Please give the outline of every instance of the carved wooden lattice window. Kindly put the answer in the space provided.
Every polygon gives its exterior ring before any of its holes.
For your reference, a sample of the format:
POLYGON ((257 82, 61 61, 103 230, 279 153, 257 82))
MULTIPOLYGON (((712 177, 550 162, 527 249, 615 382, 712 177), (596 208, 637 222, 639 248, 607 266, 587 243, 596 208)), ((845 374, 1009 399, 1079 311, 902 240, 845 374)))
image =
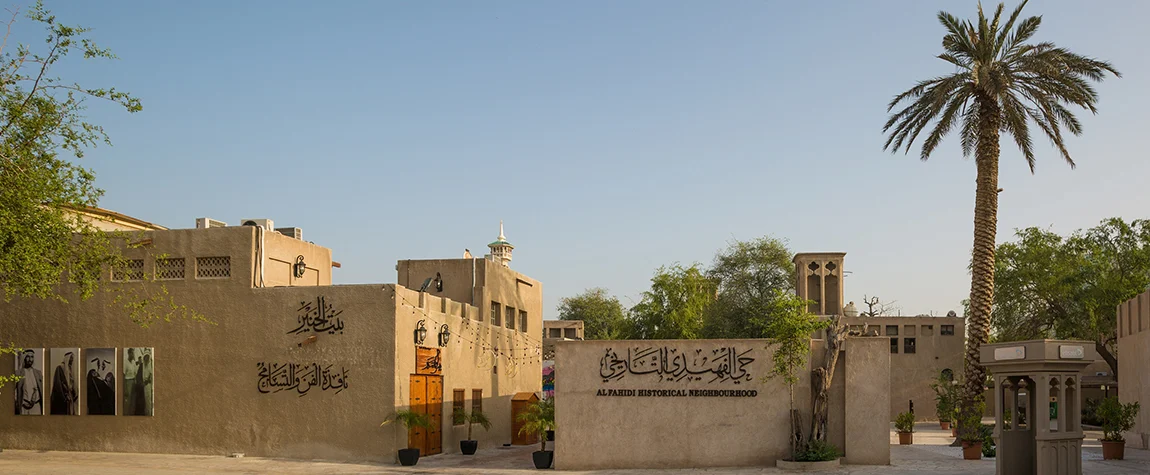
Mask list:
POLYGON ((181 280, 185 278, 185 258, 162 258, 155 261, 155 270, 156 278, 160 280, 181 280))
POLYGON ((527 332, 528 328, 527 327, 527 312, 520 309, 519 314, 519 330, 522 332, 527 332))
POLYGON ((142 281, 144 277, 144 261, 141 259, 130 259, 125 261, 123 265, 113 269, 112 278, 113 281, 142 281))
POLYGON ((482 389, 472 389, 472 412, 475 413, 475 412, 482 413, 482 389))
POLYGON ((196 278, 230 278, 230 257, 226 256, 220 256, 218 257, 196 257, 196 278))

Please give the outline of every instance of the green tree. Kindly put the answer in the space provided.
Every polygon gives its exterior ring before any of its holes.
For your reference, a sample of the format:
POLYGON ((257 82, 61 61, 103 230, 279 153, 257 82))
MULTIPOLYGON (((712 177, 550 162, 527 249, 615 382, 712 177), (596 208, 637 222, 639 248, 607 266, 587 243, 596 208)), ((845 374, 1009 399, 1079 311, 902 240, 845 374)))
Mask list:
POLYGON ((1087 230, 1079 230, 1066 237, 1038 228, 1028 228, 1016 231, 1017 240, 999 245, 995 283, 996 288, 992 324, 996 341, 1012 341, 1040 338, 1081 339, 1093 341, 1098 352, 1116 375, 1118 364, 1116 341, 1116 308, 1150 286, 1150 220, 1136 220, 1128 223, 1119 218, 1110 218, 1087 230))
POLYGON ((716 299, 716 286, 714 281, 707 277, 698 263, 687 268, 677 264, 670 267, 660 267, 652 279, 651 289, 643 292, 641 301, 631 309, 628 321, 628 337, 639 339, 696 339, 701 337, 707 307, 716 299))
MULTIPOLYGON (((72 284, 81 298, 90 297, 96 289, 100 270, 112 263, 117 254, 108 237, 69 211, 71 207, 95 206, 102 192, 94 186, 94 173, 68 160, 82 158, 85 150, 101 142, 110 143, 102 128, 85 120, 83 113, 87 98, 105 99, 133 113, 141 110, 141 103, 129 94, 113 89, 88 88, 55 76, 52 68, 77 50, 85 58, 112 59, 116 56, 85 36, 89 29, 61 24, 39 1, 24 16, 45 29, 46 39, 40 52, 25 44, 0 50, 0 183, 0 284, 6 301, 14 296, 48 298, 63 298, 58 291, 61 280, 72 284)), ((17 13, 9 24, 9 32, 17 20, 17 13)))
MULTIPOLYGON (((1033 121, 1072 168, 1075 164, 1065 146, 1063 129, 1077 136, 1083 131, 1081 125, 1068 106, 1077 106, 1095 113, 1098 96, 1089 81, 1102 81, 1108 73, 1121 76, 1109 63, 1076 54, 1049 42, 1029 43, 1041 23, 1041 17, 1020 18, 1024 0, 1005 21, 1001 22, 1004 5, 1000 4, 989 19, 979 5, 977 22, 964 21, 945 12, 939 12, 938 19, 946 31, 942 41, 943 53, 937 56, 955 69, 953 73, 920 82, 910 89, 896 96, 888 105, 888 112, 905 103, 905 107, 891 115, 883 130, 890 133, 883 149, 908 152, 920 133, 933 123, 933 127, 923 141, 920 158, 926 160, 949 132, 957 128, 964 156, 974 153, 976 169, 972 279, 966 355, 966 384, 963 394, 963 411, 973 411, 982 396, 985 370, 978 362, 980 345, 987 341, 994 298, 996 229, 997 225, 999 145, 1001 131, 1011 135, 1033 173, 1035 161, 1029 123, 1033 121)), ((961 423, 963 432, 978 430, 961 423)))
POLYGON ((707 312, 703 333, 705 338, 762 338, 766 336, 766 330, 763 324, 769 317, 772 309, 777 308, 775 300, 786 293, 794 290, 793 255, 782 240, 769 237, 763 237, 749 241, 735 241, 716 255, 712 266, 705 274, 718 285, 718 296, 707 312))
POLYGON ((801 414, 794 407, 794 386, 799 382, 799 371, 806 366, 811 352, 811 335, 816 331, 826 327, 826 323, 819 321, 817 317, 807 312, 809 302, 793 294, 774 290, 775 295, 769 301, 770 318, 764 318, 760 323, 769 342, 769 349, 773 350, 770 369, 763 380, 780 379, 787 385, 790 399, 791 433, 790 439, 792 460, 797 460, 798 452, 805 449, 802 428, 801 414))
POLYGON ((625 331, 625 315, 624 308, 617 298, 609 294, 607 290, 600 288, 591 288, 575 296, 562 298, 558 307, 558 315, 560 320, 580 320, 584 322, 584 338, 590 340, 606 340, 622 338, 625 331))

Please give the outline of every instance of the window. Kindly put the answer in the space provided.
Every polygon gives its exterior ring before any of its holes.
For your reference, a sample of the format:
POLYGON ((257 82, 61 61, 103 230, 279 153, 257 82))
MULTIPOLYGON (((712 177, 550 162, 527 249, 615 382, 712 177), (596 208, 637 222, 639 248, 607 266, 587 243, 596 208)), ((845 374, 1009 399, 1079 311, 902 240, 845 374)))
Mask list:
POLYGON ((185 258, 160 258, 155 260, 155 275, 158 280, 181 280, 185 278, 185 258))
POLYGON ((946 336, 954 335, 954 325, 941 325, 940 332, 941 335, 948 335, 946 336))
POLYGON ((549 336, 552 338, 560 338, 562 334, 561 329, 555 328, 550 328, 549 331, 549 336))
POLYGON ((453 418, 453 425, 462 425, 465 423, 465 419, 460 416, 459 412, 465 410, 465 389, 453 389, 453 398, 452 402, 453 406, 453 410, 452 414, 453 418))
POLYGON ((574 328, 568 328, 564 329, 564 337, 570 339, 575 339, 577 338, 576 329, 574 328))
POLYGON ((501 305, 497 302, 492 301, 491 306, 491 324, 495 326, 501 326, 501 305))
POLYGON ((896 337, 897 338, 890 338, 890 349, 892 354, 897 354, 898 352, 898 340, 900 340, 896 337))
POLYGON ((916 336, 916 329, 917 329, 916 325, 905 325, 903 329, 904 331, 904 336, 916 336))
POLYGON ((867 326, 865 336, 880 336, 879 334, 880 328, 877 326, 867 326))
POLYGON ((921 329, 921 335, 924 336, 933 336, 933 325, 923 325, 921 329))
POLYGON ((472 389, 472 413, 482 413, 482 389, 472 389))
POLYGON ((916 347, 916 338, 904 338, 904 353, 909 354, 914 354, 916 347))
POLYGON ((527 315, 527 311, 519 310, 519 330, 522 332, 527 332, 528 330, 527 315))
POLYGON ((516 309, 512 307, 508 306, 505 310, 506 310, 506 316, 505 321, 507 328, 512 329, 516 329, 516 309))
POLYGON ((886 328, 886 335, 889 336, 896 336, 899 334, 898 331, 898 326, 896 325, 887 325, 886 328))
POLYGON ((113 268, 112 281, 142 281, 144 278, 144 261, 141 259, 129 259, 124 262, 122 267, 113 268))
POLYGON ((230 278, 230 257, 226 256, 218 257, 196 257, 196 278, 230 278))
POLYGON ((849 333, 852 334, 857 334, 861 335, 863 330, 862 329, 862 325, 849 325, 849 333))

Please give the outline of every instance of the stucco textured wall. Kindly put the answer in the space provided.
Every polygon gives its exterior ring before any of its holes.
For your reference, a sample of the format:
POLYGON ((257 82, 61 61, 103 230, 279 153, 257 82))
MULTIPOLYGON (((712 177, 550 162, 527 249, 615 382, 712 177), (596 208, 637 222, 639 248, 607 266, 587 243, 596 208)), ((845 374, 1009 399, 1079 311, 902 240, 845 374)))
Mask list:
POLYGON ((1150 290, 1118 306, 1117 318, 1118 334, 1118 353, 1120 357, 1118 368, 1118 397, 1122 403, 1139 402, 1141 407, 1134 428, 1125 435, 1128 446, 1137 448, 1150 449, 1150 367, 1144 363, 1150 360, 1150 290))
MULTIPOLYGON (((685 468, 731 466, 774 466, 775 460, 789 456, 789 392, 781 380, 762 381, 770 367, 771 352, 765 340, 654 340, 646 341, 556 341, 556 441, 555 468, 569 470, 641 468, 685 468), (715 363, 710 357, 726 358, 726 362, 715 363), (714 390, 740 392, 715 394, 714 390)), ((889 357, 882 339, 850 343, 838 367, 832 388, 830 418, 831 441, 862 463, 887 463, 889 459, 887 412, 868 408, 861 421, 846 421, 844 411, 851 403, 846 393, 877 395, 887 392, 889 377, 889 357), (869 377, 844 378, 851 367, 852 350, 869 377), (871 440, 856 446, 856 439, 873 438, 880 433, 881 449, 871 440), (866 391, 852 387, 851 383, 867 387, 866 391), (886 455, 863 453, 876 450, 886 455)), ((810 366, 800 372, 794 395, 795 404, 809 426, 810 408, 810 366)), ((814 361, 822 361, 821 341, 814 342, 814 361)))

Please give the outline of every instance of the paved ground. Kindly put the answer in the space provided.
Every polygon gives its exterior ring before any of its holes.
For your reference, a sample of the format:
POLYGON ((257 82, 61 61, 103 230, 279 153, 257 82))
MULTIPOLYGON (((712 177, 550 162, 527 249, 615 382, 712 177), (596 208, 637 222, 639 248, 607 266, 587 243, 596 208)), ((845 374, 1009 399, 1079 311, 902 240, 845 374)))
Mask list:
MULTIPOLYGON (((302 474, 436 473, 491 475, 536 473, 531 462, 531 453, 536 446, 482 449, 474 456, 447 454, 422 458, 414 468, 388 464, 364 464, 207 456, 61 452, 8 450, 0 452, 0 473, 29 474, 106 474, 143 473, 163 475, 212 473, 221 474, 254 473, 302 474)), ((953 441, 948 431, 940 431, 936 422, 916 426, 915 445, 897 446, 897 436, 891 432, 892 466, 845 466, 836 471, 823 473, 859 475, 887 475, 893 473, 928 473, 932 475, 957 475, 962 474, 989 475, 995 472, 993 459, 970 461, 962 460, 960 448, 947 446, 953 441)), ((1125 461, 1102 461, 1098 432, 1087 432, 1083 453, 1083 473, 1091 475, 1119 475, 1150 474, 1150 452, 1127 448, 1125 461)), ((721 475, 779 474, 788 473, 773 468, 750 467, 684 470, 630 470, 562 473, 606 475, 638 475, 703 473, 721 475)))

